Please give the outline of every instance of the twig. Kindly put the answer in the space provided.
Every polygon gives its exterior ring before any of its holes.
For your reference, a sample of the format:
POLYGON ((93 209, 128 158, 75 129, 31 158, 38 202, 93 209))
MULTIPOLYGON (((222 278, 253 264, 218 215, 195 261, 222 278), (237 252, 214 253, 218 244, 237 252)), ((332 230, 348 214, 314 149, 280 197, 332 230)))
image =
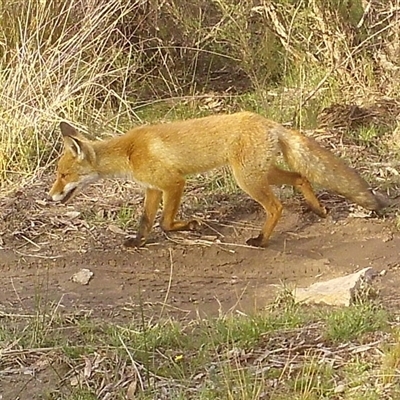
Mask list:
POLYGON ((39 249, 42 247, 40 246, 25 236, 21 234, 20 236, 29 243, 38 248, 39 249))
POLYGON ((139 365, 133 358, 131 353, 127 347, 121 336, 122 335, 118 335, 119 340, 121 343, 126 353, 129 357, 131 361, 133 368, 135 369, 136 375, 139 381, 142 392, 144 389, 144 385, 143 380, 139 371, 139 369, 137 365, 139 365))
POLYGON ((60 255, 54 256, 48 256, 36 254, 28 254, 20 252, 16 250, 15 249, 15 253, 16 253, 24 257, 31 257, 45 259, 57 259, 65 257, 60 255))
POLYGON ((165 309, 169 295, 172 283, 173 270, 173 266, 172 249, 169 249, 170 263, 170 271, 168 285, 166 294, 164 300, 162 304, 162 308, 160 312, 159 319, 161 319, 165 309))

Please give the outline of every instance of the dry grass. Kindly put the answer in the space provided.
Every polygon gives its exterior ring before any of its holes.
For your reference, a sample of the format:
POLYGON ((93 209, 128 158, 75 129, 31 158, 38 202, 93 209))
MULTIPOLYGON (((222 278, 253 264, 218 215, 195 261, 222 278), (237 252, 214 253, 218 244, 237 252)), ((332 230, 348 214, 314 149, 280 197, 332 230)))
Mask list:
POLYGON ((28 385, 37 385, 36 379, 46 381, 32 391, 49 399, 93 399, 97 398, 134 399, 170 398, 179 399, 240 399, 244 400, 276 398, 310 399, 329 398, 336 395, 343 399, 376 399, 399 395, 398 340, 396 327, 387 328, 389 316, 374 305, 368 304, 344 310, 310 310, 297 306, 281 304, 279 308, 251 316, 221 316, 215 319, 178 322, 168 319, 162 322, 118 323, 100 321, 83 314, 67 315, 60 313, 56 305, 50 306, 45 314, 39 307, 36 315, 3 315, 0 329, 2 380, 7 383, 14 374, 20 374, 19 383, 13 389, 14 396, 25 396, 28 385), (338 335, 334 342, 325 339, 330 319, 352 327, 349 316, 363 320, 363 329, 357 332, 352 331, 350 341, 338 335))
POLYGON ((0 5, 0 181, 2 187, 11 182, 19 184, 52 163, 59 148, 57 122, 63 118, 94 134, 124 131, 127 125, 137 122, 188 116, 241 108, 253 109, 283 121, 291 119, 301 126, 315 126, 319 111, 333 102, 352 102, 363 103, 382 96, 397 97, 399 72, 395 57, 399 50, 398 40, 400 5, 399 0, 365 3, 360 0, 342 3, 338 8, 335 1, 295 2, 256 2, 225 0, 210 2, 197 1, 189 6, 184 1, 63 1, 48 0, 7 2, 3 0, 0 5), (182 101, 186 104, 186 112, 174 112, 182 101), (165 106, 154 111, 151 106, 161 103, 165 106))
MULTIPOLYGON (((89 213, 81 218, 51 208, 40 196, 49 184, 48 171, 59 151, 58 122, 65 119, 94 136, 122 132, 133 123, 175 119, 246 108, 304 128, 318 126, 322 109, 324 130, 312 133, 371 177, 373 185, 395 192, 399 151, 394 151, 398 124, 400 0, 360 1, 297 1, 197 0, 191 3, 183 0, 128 1, 116 0, 0 0, 0 191, 29 182, 32 190, 19 199, 3 197, 1 215, 6 222, 0 240, 16 237, 22 240, 13 254, 23 258, 58 259, 58 239, 74 232, 63 251, 85 251, 88 235, 96 241, 96 232, 86 228, 92 217, 107 225, 102 239, 111 249, 128 226, 134 225, 140 210, 131 210, 141 198, 118 187, 108 191, 94 186, 96 207, 82 208, 89 213), (368 123, 359 125, 360 119, 353 110, 369 110, 365 116, 368 123), (377 109, 385 96, 389 106, 377 109), (8 220, 9 212, 20 217, 8 220)), ((366 305, 338 312, 310 314, 307 310, 281 305, 258 316, 222 317, 216 320, 183 322, 165 321, 120 324, 95 320, 86 315, 62 315, 57 305, 46 303, 46 290, 39 288, 36 313, 0 315, 0 355, 1 379, 8 382, 18 374, 21 394, 40 386, 35 379, 49 379, 48 393, 40 393, 50 399, 162 398, 187 399, 318 399, 322 398, 361 399, 397 398, 399 377, 399 330, 382 310, 366 305)), ((204 193, 218 195, 220 189, 235 191, 225 171, 193 182, 190 210, 208 210, 204 193)), ((184 243, 207 246, 216 240, 188 240, 184 243)))
POLYGON ((0 36, 3 40, 3 46, 0 50, 2 66, 1 73, 0 112, 2 116, 0 124, 0 161, 2 177, 29 176, 41 166, 47 166, 54 158, 58 134, 55 130, 57 122, 61 119, 69 120, 81 126, 98 126, 107 125, 117 130, 120 118, 127 118, 126 89, 123 85, 129 75, 135 72, 128 50, 124 50, 128 43, 117 30, 118 25, 134 7, 122 4, 117 0, 86 3, 75 1, 40 1, 20 2, 19 6, 4 2, 0 14, 0 36), (117 107, 113 116, 107 115, 111 102, 117 100, 117 107), (111 85, 115 80, 120 83, 118 91, 111 85))

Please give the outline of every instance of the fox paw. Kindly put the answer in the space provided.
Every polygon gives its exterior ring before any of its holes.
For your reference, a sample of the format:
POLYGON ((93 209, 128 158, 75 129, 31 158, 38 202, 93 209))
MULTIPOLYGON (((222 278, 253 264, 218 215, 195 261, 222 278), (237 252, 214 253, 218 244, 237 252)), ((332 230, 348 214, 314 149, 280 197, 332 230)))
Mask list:
POLYGON ((266 245, 263 240, 263 235, 260 234, 260 235, 256 237, 250 238, 246 241, 246 244, 253 247, 265 247, 266 245))
POLYGON ((136 237, 134 238, 130 238, 128 239, 123 243, 124 247, 133 248, 138 248, 144 246, 144 245, 146 241, 144 238, 140 237, 136 237))
POLYGON ((324 207, 320 206, 322 207, 318 209, 312 209, 312 210, 315 214, 321 218, 326 218, 328 214, 328 210, 324 207))
POLYGON ((194 219, 189 221, 188 220, 187 226, 187 230, 194 231, 192 230, 197 230, 200 226, 201 225, 199 221, 194 219))

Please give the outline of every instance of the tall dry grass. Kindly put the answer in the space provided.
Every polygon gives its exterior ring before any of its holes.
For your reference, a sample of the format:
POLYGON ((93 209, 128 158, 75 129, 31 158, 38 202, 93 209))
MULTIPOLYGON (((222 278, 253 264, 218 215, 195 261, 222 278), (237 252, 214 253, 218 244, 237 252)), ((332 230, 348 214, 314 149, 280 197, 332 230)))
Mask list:
POLYGON ((181 0, 0 0, 0 180, 2 184, 31 176, 37 170, 51 164, 59 144, 57 124, 60 119, 70 120, 82 128, 96 133, 104 129, 118 131, 139 118, 134 112, 144 104, 213 92, 233 96, 245 93, 255 93, 254 101, 260 109, 276 109, 281 118, 306 115, 311 109, 312 114, 333 101, 364 99, 373 95, 397 97, 399 86, 399 64, 400 0, 376 0, 369 2, 361 0, 251 0, 196 0, 192 2, 181 0))
POLYGON ((97 1, 31 0, 27 1, 2 2, 0 10, 0 53, 1 59, 0 82, 0 168, 3 178, 30 174, 40 166, 47 165, 53 157, 55 141, 54 128, 60 119, 72 120, 83 125, 101 124, 107 116, 112 103, 116 111, 107 122, 118 127, 118 118, 128 115, 127 88, 124 84, 135 71, 135 57, 131 56, 128 40, 116 29, 125 16, 135 11, 135 5, 116 0, 97 1), (118 90, 113 86, 114 81, 119 83, 118 90))

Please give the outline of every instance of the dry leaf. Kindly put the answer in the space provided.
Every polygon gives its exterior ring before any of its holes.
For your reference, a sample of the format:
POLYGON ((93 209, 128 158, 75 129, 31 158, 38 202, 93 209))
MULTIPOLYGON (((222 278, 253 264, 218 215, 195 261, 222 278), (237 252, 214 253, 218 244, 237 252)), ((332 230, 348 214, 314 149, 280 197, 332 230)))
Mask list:
POLYGON ((130 400, 134 400, 136 399, 136 395, 135 395, 137 388, 137 379, 136 375, 134 379, 129 385, 127 391, 127 399, 130 400))
POLYGON ((70 379, 70 385, 74 387, 78 386, 80 382, 80 380, 78 376, 79 375, 76 375, 70 379))
POLYGON ((78 217, 81 213, 78 211, 69 211, 64 214, 67 218, 74 219, 78 217))
POLYGON ((92 370, 92 364, 89 358, 85 358, 85 363, 84 372, 83 376, 86 378, 90 378, 92 370))
POLYGON ((125 231, 119 227, 115 225, 109 225, 108 228, 110 231, 116 234, 118 234, 125 235, 125 231))

